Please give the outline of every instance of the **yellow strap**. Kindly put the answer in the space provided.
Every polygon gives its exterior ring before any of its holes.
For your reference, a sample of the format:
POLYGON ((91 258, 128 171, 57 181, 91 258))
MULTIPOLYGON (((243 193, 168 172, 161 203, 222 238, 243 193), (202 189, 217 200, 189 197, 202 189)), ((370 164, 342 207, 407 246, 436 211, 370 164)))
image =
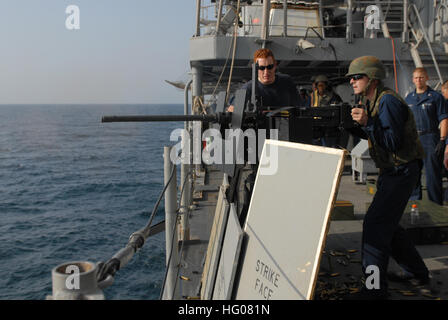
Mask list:
POLYGON ((313 107, 318 107, 319 103, 317 102, 319 102, 319 98, 318 91, 316 90, 314 91, 313 92, 313 107))

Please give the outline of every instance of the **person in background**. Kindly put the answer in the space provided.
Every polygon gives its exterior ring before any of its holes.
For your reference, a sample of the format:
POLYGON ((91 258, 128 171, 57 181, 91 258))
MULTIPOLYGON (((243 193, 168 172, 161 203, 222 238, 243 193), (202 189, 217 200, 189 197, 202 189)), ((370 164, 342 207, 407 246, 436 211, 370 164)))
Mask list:
POLYGON ((314 87, 316 88, 313 92, 313 102, 312 106, 315 107, 325 106, 329 106, 333 104, 337 104, 342 103, 342 99, 339 95, 335 93, 329 85, 329 79, 324 75, 318 75, 314 80, 314 87))
MULTIPOLYGON (((445 100, 441 94, 435 91, 427 85, 428 77, 427 71, 423 68, 415 68, 412 80, 416 89, 407 95, 405 99, 408 105, 412 110, 416 123, 419 139, 424 149, 425 155, 423 159, 425 169, 428 198, 439 205, 443 205, 443 188, 442 184, 443 164, 443 159, 446 148, 446 140, 448 133, 448 106, 445 100)), ((418 200, 422 199, 421 177, 411 197, 411 200, 418 200)))
MULTIPOLYGON (((333 91, 329 84, 328 78, 324 75, 318 75, 314 80, 314 88, 312 102, 312 107, 322 107, 329 106, 342 103, 341 97, 333 91)), ((329 147, 336 147, 339 143, 339 132, 332 130, 334 131, 326 131, 326 136, 319 139, 314 139, 314 144, 329 147)))

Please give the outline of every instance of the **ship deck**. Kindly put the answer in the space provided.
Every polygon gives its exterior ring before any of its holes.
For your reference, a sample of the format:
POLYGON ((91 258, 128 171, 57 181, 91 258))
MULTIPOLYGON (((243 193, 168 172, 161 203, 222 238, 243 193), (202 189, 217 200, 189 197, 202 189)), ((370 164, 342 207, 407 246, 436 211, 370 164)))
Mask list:
MULTIPOLYGON (((331 221, 324 251, 321 260, 320 270, 316 287, 315 299, 340 299, 343 294, 355 293, 360 286, 360 281, 362 277, 361 266, 361 256, 360 252, 363 218, 367 208, 373 197, 367 190, 367 185, 353 183, 350 174, 342 175, 338 195, 338 200, 345 200, 353 203, 355 220, 331 221)), ((448 242, 442 242, 438 244, 416 245, 417 249, 424 260, 433 277, 431 286, 435 292, 423 292, 409 283, 389 282, 389 300, 432 300, 439 299, 448 300, 448 242)), ((399 266, 394 260, 390 258, 389 270, 399 270, 399 266)), ((441 208, 448 218, 448 208, 441 208)))
MULTIPOLYGON (((366 210, 373 197, 372 193, 367 191, 368 185, 362 184, 355 184, 352 180, 350 163, 349 159, 339 185, 337 200, 350 201, 353 205, 354 220, 331 220, 330 225, 321 259, 319 274, 317 281, 314 300, 337 300, 346 294, 354 293, 360 288, 362 275, 360 250, 361 246, 362 224, 366 210)), ((198 197, 195 201, 195 207, 190 216, 190 240, 180 244, 181 251, 181 260, 178 280, 176 284, 174 299, 200 299, 202 273, 218 195, 219 186, 222 181, 222 173, 216 168, 207 168, 204 184, 195 185, 194 188, 198 197)), ((448 300, 448 241, 437 244, 416 245, 433 277, 432 286, 436 291, 430 292, 422 292, 408 283, 389 282, 389 300, 410 300, 421 299, 430 300, 439 299, 448 300)), ((393 259, 390 259, 389 269, 395 269, 399 268, 393 259)), ((443 207, 444 213, 448 218, 448 208, 443 207)))

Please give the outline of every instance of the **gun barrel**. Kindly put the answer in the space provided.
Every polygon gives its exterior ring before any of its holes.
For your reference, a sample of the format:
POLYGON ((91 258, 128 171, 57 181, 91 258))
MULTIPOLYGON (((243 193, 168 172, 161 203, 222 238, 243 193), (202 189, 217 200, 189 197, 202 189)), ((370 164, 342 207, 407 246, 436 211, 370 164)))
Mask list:
POLYGON ((218 116, 213 114, 211 115, 140 115, 118 116, 105 116, 102 118, 102 122, 159 122, 163 121, 168 122, 194 121, 213 122, 218 122, 218 116))

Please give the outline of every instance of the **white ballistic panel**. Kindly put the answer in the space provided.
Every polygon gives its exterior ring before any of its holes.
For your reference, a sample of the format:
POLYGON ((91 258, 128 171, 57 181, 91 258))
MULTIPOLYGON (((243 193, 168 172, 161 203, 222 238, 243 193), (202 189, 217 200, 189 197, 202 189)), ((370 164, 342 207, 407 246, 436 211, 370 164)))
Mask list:
POLYGON ((236 211, 235 205, 231 202, 230 206, 230 210, 225 235, 222 250, 213 293, 213 300, 230 300, 237 266, 243 237, 243 233, 236 211))
POLYGON ((277 148, 278 162, 276 170, 267 170, 260 165, 256 179, 244 231, 247 235, 247 245, 242 264, 236 296, 237 299, 311 299, 314 293, 314 288, 320 261, 320 256, 327 232, 329 217, 332 209, 343 168, 345 152, 342 150, 274 140, 266 140, 260 161, 263 165, 268 158, 275 165, 275 148, 277 148))

